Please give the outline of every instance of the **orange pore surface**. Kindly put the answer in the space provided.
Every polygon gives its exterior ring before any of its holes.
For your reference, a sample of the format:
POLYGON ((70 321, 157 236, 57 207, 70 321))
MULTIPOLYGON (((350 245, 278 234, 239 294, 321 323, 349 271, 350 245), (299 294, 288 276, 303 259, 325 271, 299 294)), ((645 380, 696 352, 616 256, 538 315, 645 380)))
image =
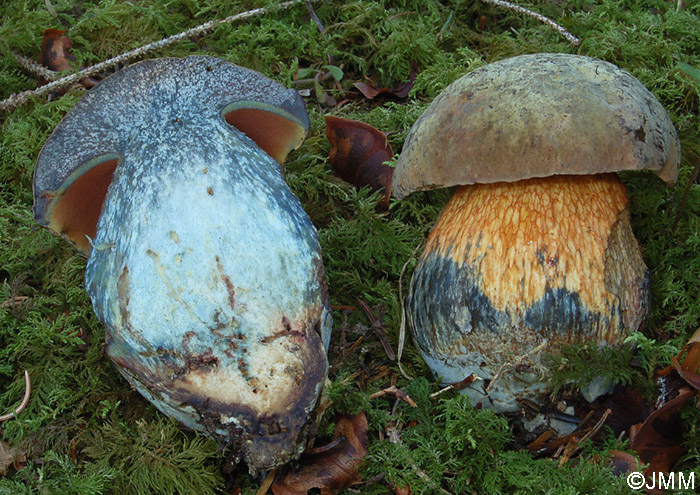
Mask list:
POLYGON ((501 311, 516 311, 529 306, 543 297, 547 288, 564 288, 578 295, 589 309, 605 313, 615 296, 605 290, 605 253, 610 232, 620 213, 627 207, 628 199, 624 186, 614 174, 583 176, 560 176, 460 187, 451 198, 429 237, 426 251, 450 258, 460 266, 467 264, 473 269, 481 290, 495 308, 501 311))
POLYGON ((226 121, 250 137, 257 145, 281 164, 283 165, 289 152, 297 148, 303 140, 306 132, 302 126, 291 120, 271 112, 252 108, 242 108, 228 112, 225 116, 226 121))
POLYGON ((65 235, 75 243, 76 248, 86 255, 89 255, 90 247, 86 235, 94 239, 96 232, 96 228, 107 191, 111 182, 113 173, 118 164, 117 159, 111 159, 96 165, 82 175, 62 193, 61 197, 51 209, 48 220, 49 228, 54 231, 65 235))

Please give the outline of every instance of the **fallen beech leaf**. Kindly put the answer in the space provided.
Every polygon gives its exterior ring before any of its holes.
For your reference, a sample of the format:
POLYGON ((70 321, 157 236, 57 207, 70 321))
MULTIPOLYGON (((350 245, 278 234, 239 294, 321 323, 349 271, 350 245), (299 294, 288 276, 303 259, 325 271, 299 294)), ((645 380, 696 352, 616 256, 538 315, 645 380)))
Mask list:
MULTIPOLYGON (((700 392, 700 329, 698 329, 691 337, 681 351, 678 356, 672 359, 672 367, 684 381, 700 392)), ((661 376, 668 375, 668 369, 660 371, 661 376)))
POLYGON ((413 61, 411 64, 411 72, 409 78, 409 80, 402 83, 393 88, 377 88, 376 86, 368 84, 364 82, 357 82, 353 84, 367 99, 372 99, 381 94, 386 94, 400 98, 404 98, 407 97, 414 83, 417 73, 417 67, 413 61))
POLYGON ((331 116, 326 116, 326 133, 331 145, 329 160, 336 175, 358 188, 368 185, 375 190, 385 190, 385 197, 381 205, 387 208, 389 203, 391 182, 393 177, 393 168, 382 163, 393 158, 393 151, 384 134, 375 128, 362 122, 331 116))
POLYGON ((686 402, 698 392, 686 389, 675 398, 650 414, 639 428, 632 429, 630 434, 631 442, 631 448, 637 452, 642 463, 650 464, 645 471, 646 474, 660 472, 668 473, 684 451, 683 444, 683 424, 680 417, 681 410, 686 402))
POLYGON ((46 29, 43 34, 40 60, 41 64, 50 69, 58 72, 74 68, 74 63, 76 59, 69 51, 72 47, 72 43, 63 30, 51 29, 46 29))
MULTIPOLYGON (((76 57, 71 54, 69 50, 72 48, 72 43, 69 37, 65 35, 65 31, 54 29, 46 29, 43 34, 40 58, 40 63, 51 70, 59 72, 62 71, 75 69, 76 57)), ((92 78, 84 78, 79 82, 84 86, 88 88, 94 87, 98 82, 92 78)), ((40 77, 39 82, 40 86, 49 82, 40 77)))
POLYGON ((9 467, 15 465, 23 463, 26 461, 26 452, 20 450, 13 447, 2 441, 0 441, 0 476, 5 476, 9 467))
POLYGON ((361 480, 357 470, 367 452, 367 434, 368 426, 366 416, 362 413, 352 417, 343 417, 338 421, 334 434, 334 438, 344 437, 345 441, 341 442, 331 449, 315 449, 318 453, 302 457, 299 468, 289 471, 272 485, 272 492, 276 495, 306 495, 310 492, 320 495, 334 495, 361 480))
MULTIPOLYGON (((690 371, 686 366, 687 359, 681 366, 676 358, 671 358, 673 367, 683 379, 686 383, 690 385, 698 391, 700 391, 700 374, 694 371, 690 371)), ((698 350, 700 350, 700 344, 693 344, 693 347, 698 350)))

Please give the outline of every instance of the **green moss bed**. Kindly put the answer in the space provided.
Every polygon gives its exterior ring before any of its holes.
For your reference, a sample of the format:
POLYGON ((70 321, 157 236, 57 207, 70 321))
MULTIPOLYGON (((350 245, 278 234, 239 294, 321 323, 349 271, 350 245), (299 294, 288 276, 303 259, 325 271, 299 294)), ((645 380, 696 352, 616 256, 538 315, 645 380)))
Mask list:
MULTIPOLYGON (((603 461, 610 449, 629 450, 629 441, 605 430, 564 465, 548 457, 533 458, 505 419, 487 410, 474 409, 466 398, 453 392, 430 398, 438 388, 409 337, 401 364, 414 379, 403 378, 395 362, 389 360, 365 313, 359 309, 358 298, 373 308, 392 347, 397 348, 401 315, 399 277, 405 264, 404 291, 415 263, 414 250, 430 230, 451 192, 416 193, 385 211, 376 208, 381 196, 353 188, 332 175, 323 116, 330 114, 364 121, 386 132, 397 154, 412 123, 445 86, 469 70, 509 56, 538 52, 576 53, 601 58, 630 71, 656 95, 672 118, 683 144, 679 184, 668 187, 651 173, 623 174, 630 195, 633 227, 652 275, 653 303, 648 329, 631 337, 637 347, 613 351, 580 346, 553 357, 549 376, 555 389, 584 381, 589 373, 602 374, 654 397, 653 372, 666 366, 700 324, 700 186, 690 181, 700 158, 699 82, 678 67, 681 62, 700 68, 700 4, 694 1, 634 0, 531 0, 520 4, 553 18, 582 40, 576 48, 552 28, 532 18, 474 0, 331 0, 314 4, 314 12, 325 29, 323 35, 305 5, 216 28, 213 32, 180 42, 147 57, 209 54, 252 68, 292 88, 297 76, 332 70, 331 75, 305 97, 312 124, 308 139, 287 161, 287 179, 319 231, 334 313, 328 409, 320 426, 320 443, 330 436, 338 416, 364 411, 369 419, 368 454, 360 470, 363 480, 376 480, 347 489, 346 493, 389 494, 408 484, 413 494, 454 493, 539 493, 543 494, 634 493, 603 461), (381 97, 371 101, 362 97, 352 84, 368 77, 379 87, 393 87, 409 78, 412 62, 419 71, 408 98, 381 97), (368 396, 393 384, 408 393, 419 407, 368 396), (386 430, 400 431, 400 443, 391 442, 386 430)), ((85 91, 76 87, 63 96, 43 97, 0 115, 0 415, 15 409, 24 392, 23 370, 30 372, 34 387, 28 405, 17 418, 0 424, 0 441, 25 459, 0 471, 0 494, 254 494, 261 484, 244 467, 227 467, 215 444, 166 418, 127 385, 104 353, 104 331, 83 288, 84 258, 65 242, 39 227, 32 218, 32 177, 35 161, 45 139, 85 91)), ((13 54, 38 59, 44 29, 65 29, 79 63, 86 66, 214 19, 274 3, 261 1, 195 0, 8 0, 0 3, 0 98, 36 87, 36 79, 18 66, 13 54)), ((700 413, 693 398, 684 408, 683 454, 673 470, 694 473, 700 486, 700 413)))

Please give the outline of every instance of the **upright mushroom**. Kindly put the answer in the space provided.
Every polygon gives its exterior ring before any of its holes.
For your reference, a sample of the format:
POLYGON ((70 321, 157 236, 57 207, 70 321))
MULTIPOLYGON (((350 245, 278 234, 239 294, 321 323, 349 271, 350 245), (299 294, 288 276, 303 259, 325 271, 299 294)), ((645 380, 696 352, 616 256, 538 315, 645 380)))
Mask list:
POLYGON ((475 401, 500 411, 518 410, 517 398, 535 399, 544 386, 536 368, 540 355, 566 343, 592 341, 602 345, 615 345, 645 324, 650 297, 650 278, 631 228, 626 190, 614 172, 625 170, 651 169, 668 183, 677 179, 680 145, 676 131, 660 103, 635 77, 607 62, 582 56, 561 54, 532 54, 507 59, 471 72, 450 85, 432 103, 410 130, 388 188, 399 199, 414 191, 459 185, 428 238, 411 280, 407 301, 408 325, 428 365, 444 382, 457 382, 474 373, 481 378, 464 391, 475 401))
POLYGON ((67 115, 47 141, 38 158, 34 179, 35 217, 40 224, 72 241, 88 258, 85 283, 97 315, 106 326, 107 353, 127 380, 160 410, 196 430, 206 432, 253 471, 272 468, 300 455, 308 426, 325 379, 331 320, 317 233, 301 205, 285 183, 280 164, 291 150, 300 146, 310 123, 298 94, 253 71, 208 56, 147 60, 119 71, 89 92, 67 115))

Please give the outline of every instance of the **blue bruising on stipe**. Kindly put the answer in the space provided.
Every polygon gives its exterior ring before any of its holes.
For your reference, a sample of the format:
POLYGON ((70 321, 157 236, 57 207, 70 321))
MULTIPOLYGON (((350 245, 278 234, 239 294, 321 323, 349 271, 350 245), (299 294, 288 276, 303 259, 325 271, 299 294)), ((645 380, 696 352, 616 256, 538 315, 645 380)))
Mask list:
MULTIPOLYGON (((479 276, 473 267, 465 263, 461 266, 450 257, 450 249, 443 255, 435 251, 424 253, 415 269, 406 303, 415 339, 423 351, 433 356, 452 351, 455 342, 464 342, 468 347, 471 334, 485 340, 487 335, 506 335, 527 328, 538 332, 542 337, 581 338, 592 337, 613 322, 622 327, 619 307, 615 308, 612 315, 603 315, 587 308, 578 294, 563 288, 546 287, 543 297, 514 314, 496 309, 479 287, 479 276)), ((641 288, 648 294, 648 272, 641 288)))

